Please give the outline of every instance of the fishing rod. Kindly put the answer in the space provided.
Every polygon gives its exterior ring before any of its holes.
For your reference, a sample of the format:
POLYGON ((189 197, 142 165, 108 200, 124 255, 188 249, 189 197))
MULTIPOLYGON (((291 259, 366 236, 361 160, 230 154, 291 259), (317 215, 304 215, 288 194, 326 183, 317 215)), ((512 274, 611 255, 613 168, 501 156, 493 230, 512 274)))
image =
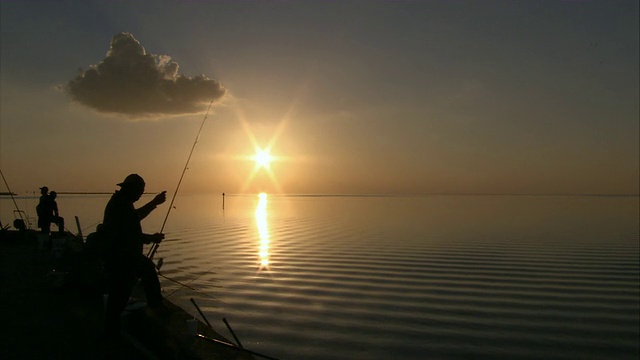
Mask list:
POLYGON ((279 360, 276 358, 274 358, 266 355, 237 346, 234 344, 220 340, 209 337, 198 333, 197 336, 200 338, 210 342, 213 343, 225 346, 236 350, 242 352, 249 353, 247 354, 258 356, 266 359, 273 360, 279 360))
MULTIPOLYGON (((195 139, 188 157, 174 193, 166 215, 159 233, 162 233, 172 208, 177 194, 191 158, 206 120, 208 116, 209 112, 214 100, 212 100, 209 105, 201 123, 200 127, 195 139)), ((159 243, 154 243, 151 248, 147 255, 149 259, 153 259, 154 256, 159 246, 159 243)))
MULTIPOLYGON (((220 344, 237 350, 246 352, 252 355, 256 355, 270 360, 278 360, 278 359, 262 354, 246 349, 243 347, 235 333, 230 326, 225 317, 223 321, 228 328, 232 334, 238 345, 232 343, 212 338, 198 333, 197 336, 201 338, 217 344, 220 344)), ((191 303, 193 304, 200 315, 204 320, 207 325, 210 329, 215 331, 193 298, 190 298, 191 303)))
MULTIPOLYGON (((223 321, 233 336, 236 341, 236 347, 238 347, 243 350, 244 350, 244 348, 239 339, 236 335, 235 333, 226 319, 227 318, 222 318, 223 321)), ((193 298, 190 298, 190 300, 195 307, 198 312, 210 329, 215 331, 210 323, 193 298)))
POLYGON ((1 170, 0 169, 0 174, 12 200, 20 218, 24 223, 24 219, 25 220, 22 215, 22 211, 20 210, 11 190, 1 170))

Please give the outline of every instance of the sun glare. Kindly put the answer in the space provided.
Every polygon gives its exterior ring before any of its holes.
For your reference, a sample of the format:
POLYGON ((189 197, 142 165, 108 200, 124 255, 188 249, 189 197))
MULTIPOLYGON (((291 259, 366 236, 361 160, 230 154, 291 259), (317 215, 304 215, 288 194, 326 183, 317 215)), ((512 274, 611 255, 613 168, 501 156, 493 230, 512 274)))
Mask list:
POLYGON ((268 228, 267 213, 267 194, 263 192, 258 195, 259 201, 255 211, 256 222, 257 224, 260 243, 259 248, 259 258, 260 260, 259 271, 266 269, 269 270, 270 246, 270 240, 268 228))
POLYGON ((266 144, 260 145, 257 140, 252 131, 248 121, 244 117, 241 111, 238 115, 241 123, 248 137, 254 151, 241 157, 242 159, 255 163, 240 189, 240 193, 244 193, 253 186, 251 192, 264 190, 264 186, 269 186, 264 182, 270 179, 275 193, 284 193, 276 177, 273 167, 274 162, 279 164, 288 159, 279 155, 274 156, 271 151, 275 149, 277 141, 284 129, 290 117, 289 113, 280 121, 273 135, 266 144), (259 184, 253 184, 255 179, 259 184), (268 179, 263 178, 267 175, 268 179))
POLYGON ((255 160, 257 166, 260 167, 265 168, 269 168, 270 164, 272 160, 272 156, 270 155, 269 150, 267 150, 257 149, 257 151, 253 159, 255 160))

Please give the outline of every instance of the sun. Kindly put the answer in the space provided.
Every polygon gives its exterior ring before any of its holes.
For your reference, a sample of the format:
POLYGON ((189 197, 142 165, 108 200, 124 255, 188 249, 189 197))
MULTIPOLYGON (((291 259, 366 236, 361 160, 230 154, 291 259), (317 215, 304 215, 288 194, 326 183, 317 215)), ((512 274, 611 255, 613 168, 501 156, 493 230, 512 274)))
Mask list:
POLYGON ((252 159, 256 162, 256 166, 260 168, 264 168, 268 169, 273 158, 270 154, 269 149, 258 149, 260 148, 256 149, 256 153, 252 159))

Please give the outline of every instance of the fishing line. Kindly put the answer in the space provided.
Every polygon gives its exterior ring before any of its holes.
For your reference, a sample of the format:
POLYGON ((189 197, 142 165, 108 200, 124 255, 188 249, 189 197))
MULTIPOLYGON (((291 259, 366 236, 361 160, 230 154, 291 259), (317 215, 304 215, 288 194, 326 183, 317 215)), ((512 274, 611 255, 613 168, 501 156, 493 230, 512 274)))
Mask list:
MULTIPOLYGON (((204 272, 203 272, 187 282, 186 284, 180 283, 183 287, 187 287, 193 290, 192 288, 187 285, 195 281, 204 275, 209 273, 214 269, 220 266, 216 265, 212 267, 204 272)), ((180 288, 179 288, 167 296, 167 297, 172 295, 176 292, 182 289, 180 288)), ((177 281, 173 281, 176 282, 177 284, 177 281)), ((170 279, 168 280, 173 280, 171 279, 170 279)))
MULTIPOLYGON (((177 194, 184 176, 188 167, 191 157, 193 153, 206 120, 208 116, 209 112, 214 100, 212 100, 209 105, 200 126, 188 157, 174 193, 160 231, 162 233, 174 203, 177 194)), ((152 260, 159 246, 159 243, 154 243, 151 248, 147 256, 152 260)))
MULTIPOLYGON (((195 279, 191 280, 186 283, 181 282, 172 278, 166 276, 160 273, 158 275, 165 279, 180 285, 180 287, 167 295, 164 295, 164 298, 169 298, 183 289, 186 288, 211 300, 215 302, 219 303, 218 306, 222 305, 228 308, 233 308, 230 303, 221 300, 213 296, 208 293, 188 285, 188 283, 195 281, 195 279)), ((246 316, 253 316, 253 314, 244 310, 236 309, 237 312, 242 313, 246 316)))
POLYGON ((91 225, 88 226, 81 229, 82 231, 83 232, 84 232, 89 229, 96 227, 98 224, 102 223, 102 220, 100 220, 96 222, 91 225))
POLYGON ((176 284, 180 285, 180 287, 172 292, 165 296, 163 297, 167 298, 171 296, 184 288, 186 288, 205 296, 212 299, 216 301, 221 301, 216 298, 205 292, 197 289, 187 284, 174 279, 162 274, 163 273, 158 273, 159 276, 176 284))
POLYGON ((157 274, 165 279, 180 285, 179 288, 164 296, 167 299, 185 288, 186 288, 211 300, 218 303, 217 306, 224 306, 230 309, 234 309, 237 313, 241 313, 245 316, 253 316, 253 313, 248 311, 236 308, 229 303, 221 300, 201 290, 196 289, 188 285, 186 285, 196 279, 190 281, 186 284, 179 281, 168 277, 160 273, 157 274))

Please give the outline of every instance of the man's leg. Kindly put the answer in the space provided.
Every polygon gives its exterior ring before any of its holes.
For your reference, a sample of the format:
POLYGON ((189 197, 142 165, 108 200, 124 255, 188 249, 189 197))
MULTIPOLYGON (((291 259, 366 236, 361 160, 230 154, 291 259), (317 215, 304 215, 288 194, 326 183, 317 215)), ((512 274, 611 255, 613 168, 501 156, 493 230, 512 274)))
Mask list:
POLYGON ((43 220, 40 224, 41 232, 41 233, 46 234, 50 234, 50 229, 51 223, 43 220))
POLYGON ((132 272, 121 269, 108 269, 108 298, 105 313, 105 327, 107 336, 116 336, 119 334, 120 326, 120 317, 128 302, 132 289, 132 272))
POLYGON ((58 227, 58 232, 62 234, 63 232, 64 234, 64 228, 65 230, 64 223, 64 218, 57 216, 55 219, 56 223, 58 227))
POLYGON ((142 254, 138 268, 138 275, 140 276, 145 293, 147 304, 151 307, 161 306, 162 302, 161 288, 156 270, 155 265, 152 260, 143 255, 142 254))
POLYGON ((41 225, 41 233, 46 235, 43 246, 44 251, 49 252, 52 250, 52 241, 50 235, 50 229, 51 223, 44 219, 41 225))

